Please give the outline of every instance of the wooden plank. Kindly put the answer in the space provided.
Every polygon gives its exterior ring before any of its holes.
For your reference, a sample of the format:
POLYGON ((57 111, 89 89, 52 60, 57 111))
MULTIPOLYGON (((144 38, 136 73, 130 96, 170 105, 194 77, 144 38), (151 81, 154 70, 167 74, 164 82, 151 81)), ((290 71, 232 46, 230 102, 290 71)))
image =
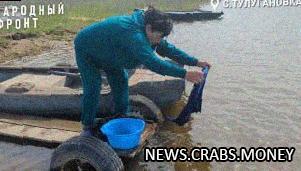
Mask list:
POLYGON ((0 113, 0 138, 8 141, 17 143, 22 144, 28 144, 49 147, 55 147, 68 139, 79 135, 81 130, 80 123, 76 121, 65 120, 53 118, 37 117, 38 116, 20 115, 14 114, 0 113))
POLYGON ((14 124, 10 123, 0 122, 0 136, 3 136, 15 138, 26 140, 30 140, 39 141, 46 143, 61 143, 72 137, 80 135, 79 134, 79 132, 68 131, 64 130, 56 129, 43 128, 32 126, 14 124))
MULTIPOLYGON (((0 113, 0 139, 3 140, 3 138, 11 142, 25 142, 25 144, 29 144, 41 146, 51 147, 55 147, 58 145, 75 136, 79 136, 80 132, 80 126, 79 122, 57 119, 39 117, 33 116, 19 115, 0 113)), ((147 143, 147 140, 156 132, 157 128, 157 124, 146 124, 146 128, 141 136, 141 143, 139 147, 135 149, 129 150, 116 150, 117 154, 122 157, 132 158, 142 150, 147 143)))
POLYGON ((80 122, 71 120, 66 120, 48 117, 43 117, 27 115, 10 114, 6 113, 1 113, 0 111, 0 122, 11 123, 11 124, 26 125, 40 127, 51 129, 59 129, 76 132, 80 132, 81 130, 81 126, 80 122))

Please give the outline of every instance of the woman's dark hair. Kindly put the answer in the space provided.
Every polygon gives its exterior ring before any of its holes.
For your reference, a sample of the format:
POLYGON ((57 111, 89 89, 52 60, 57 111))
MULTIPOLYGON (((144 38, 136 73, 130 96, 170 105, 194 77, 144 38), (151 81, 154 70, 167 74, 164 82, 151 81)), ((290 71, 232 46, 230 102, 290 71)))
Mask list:
POLYGON ((172 20, 169 18, 168 14, 165 13, 158 10, 151 6, 150 5, 146 11, 145 11, 144 15, 144 19, 145 25, 150 24, 153 32, 155 31, 163 33, 163 37, 168 36, 172 30, 173 26, 172 20))

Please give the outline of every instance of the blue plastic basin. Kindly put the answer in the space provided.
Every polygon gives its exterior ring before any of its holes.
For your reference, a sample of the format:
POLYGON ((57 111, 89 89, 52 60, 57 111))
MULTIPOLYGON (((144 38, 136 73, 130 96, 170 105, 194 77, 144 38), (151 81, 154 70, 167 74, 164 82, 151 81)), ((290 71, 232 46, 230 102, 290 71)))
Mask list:
POLYGON ((109 143, 113 148, 118 149, 131 149, 137 147, 140 143, 140 139, 141 135, 144 130, 145 126, 145 122, 144 121, 140 119, 128 118, 118 118, 120 119, 115 119, 111 120, 103 125, 100 129, 104 135, 105 134, 107 136, 109 143))

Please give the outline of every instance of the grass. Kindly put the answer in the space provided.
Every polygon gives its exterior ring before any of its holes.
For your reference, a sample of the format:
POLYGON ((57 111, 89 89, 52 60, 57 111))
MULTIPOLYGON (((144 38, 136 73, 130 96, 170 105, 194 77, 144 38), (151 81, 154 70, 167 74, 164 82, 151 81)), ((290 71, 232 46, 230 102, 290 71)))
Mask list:
MULTIPOLYGON (((137 0, 103 0, 101 1, 97 0, 93 0, 86 2, 79 1, 75 0, 67 0, 63 1, 65 8, 65 15, 38 16, 38 22, 37 20, 38 27, 36 28, 23 29, 17 30, 13 28, 8 30, 4 29, 0 30, 0 35, 6 34, 10 34, 20 32, 25 34, 32 33, 39 35, 48 34, 50 35, 61 36, 63 39, 66 32, 72 33, 76 33, 81 28, 94 22, 102 19, 112 15, 119 15, 131 12, 134 8, 142 8, 150 4, 161 10, 186 10, 198 8, 198 7, 202 1, 198 0, 137 0)), ((41 1, 35 0, 30 0, 25 2, 28 4, 40 4, 41 1)), ((59 4, 57 0, 55 4, 59 4)))
MULTIPOLYGON (((35 49, 35 48, 31 46, 30 51, 27 50, 29 47, 25 48, 21 46, 15 46, 19 44, 12 40, 12 36, 19 32, 27 38, 29 38, 35 42, 37 39, 50 40, 62 40, 70 42, 72 41, 76 33, 82 28, 92 23, 113 15, 117 15, 128 14, 136 8, 143 8, 149 5, 151 5, 163 11, 172 10, 192 10, 198 8, 200 4, 203 4, 209 2, 209 0, 91 0, 87 1, 77 0, 62 0, 65 7, 63 15, 55 15, 47 16, 47 4, 57 4, 61 1, 53 0, 44 1, 42 0, 25 0, 27 1, 15 2, 0 2, 0 6, 13 5, 21 6, 22 5, 27 5, 27 9, 29 13, 29 6, 35 4, 37 8, 40 4, 45 4, 45 16, 38 16, 37 28, 33 28, 32 19, 31 21, 30 28, 18 30, 12 27, 9 29, 4 28, 0 29, 0 63, 4 61, 26 55, 30 55, 38 53, 44 48, 35 49)), ((4 12, 0 12, 1 15, 4 12)))
POLYGON ((9 40, 6 38, 2 36, 0 38, 0 47, 7 47, 9 43, 9 40))

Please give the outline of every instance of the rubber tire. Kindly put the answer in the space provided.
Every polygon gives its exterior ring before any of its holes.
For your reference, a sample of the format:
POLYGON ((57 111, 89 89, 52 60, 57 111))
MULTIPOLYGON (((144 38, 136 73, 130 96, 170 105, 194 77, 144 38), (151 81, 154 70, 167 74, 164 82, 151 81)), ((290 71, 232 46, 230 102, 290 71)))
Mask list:
MULTIPOLYGON (((58 147, 54 151, 51 158, 50 169, 51 171, 64 170, 68 170, 68 169, 63 169, 66 164, 72 160, 76 160, 85 161, 95 168, 96 171, 120 171, 124 170, 124 166, 122 161, 111 147, 106 143, 94 137, 90 136, 78 136, 70 139, 63 143, 58 147)), ((69 169, 70 170, 74 169, 69 169)))
POLYGON ((134 95, 130 95, 129 100, 130 98, 131 111, 135 113, 135 112, 139 112, 142 116, 144 119, 151 120, 161 123, 164 122, 164 118, 162 113, 160 109, 153 101, 146 97, 142 95, 138 94, 134 95))

